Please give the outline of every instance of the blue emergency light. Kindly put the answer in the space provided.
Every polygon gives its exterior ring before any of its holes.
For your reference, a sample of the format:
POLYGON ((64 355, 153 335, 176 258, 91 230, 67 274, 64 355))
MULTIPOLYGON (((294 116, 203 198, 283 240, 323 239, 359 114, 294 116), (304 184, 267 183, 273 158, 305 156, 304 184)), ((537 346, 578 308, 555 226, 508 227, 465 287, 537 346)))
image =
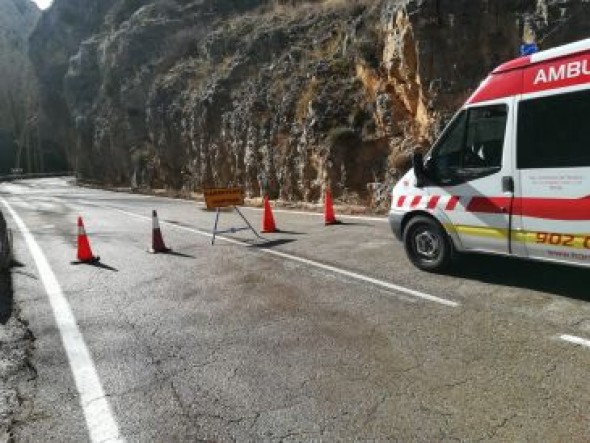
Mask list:
POLYGON ((520 55, 523 56, 529 56, 538 52, 540 50, 539 49, 536 43, 525 43, 520 46, 520 55))

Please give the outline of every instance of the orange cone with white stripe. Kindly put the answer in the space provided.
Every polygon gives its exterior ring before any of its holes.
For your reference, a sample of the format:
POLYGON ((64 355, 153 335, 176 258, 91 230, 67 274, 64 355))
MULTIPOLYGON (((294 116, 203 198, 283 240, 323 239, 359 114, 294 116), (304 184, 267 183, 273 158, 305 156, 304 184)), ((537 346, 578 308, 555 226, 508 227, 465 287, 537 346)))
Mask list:
POLYGON ((277 230, 274 218, 270 204, 268 196, 264 196, 264 200, 263 223, 261 233, 273 233, 277 232, 277 230))
POLYGON ((77 258, 80 263, 95 263, 100 261, 100 257, 94 255, 90 246, 88 238, 86 234, 85 229, 83 222, 82 217, 78 217, 78 227, 77 250, 77 258))
POLYGON ((327 189, 325 195, 325 205, 324 212, 325 224, 326 226, 339 224, 341 223, 337 218, 336 220, 333 204, 331 197, 330 189, 327 189))
POLYGON ((171 251, 171 249, 167 248, 164 241, 160 227, 158 217, 156 210, 153 210, 152 217, 153 224, 152 235, 152 248, 147 251, 153 254, 160 253, 166 253, 171 251))

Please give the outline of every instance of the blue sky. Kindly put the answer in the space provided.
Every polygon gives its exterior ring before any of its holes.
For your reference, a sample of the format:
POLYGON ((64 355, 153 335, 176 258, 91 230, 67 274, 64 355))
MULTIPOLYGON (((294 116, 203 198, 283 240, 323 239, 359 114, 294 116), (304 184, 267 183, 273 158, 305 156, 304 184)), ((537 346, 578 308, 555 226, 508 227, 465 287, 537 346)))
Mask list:
POLYGON ((41 9, 45 9, 51 4, 53 0, 33 0, 41 9))

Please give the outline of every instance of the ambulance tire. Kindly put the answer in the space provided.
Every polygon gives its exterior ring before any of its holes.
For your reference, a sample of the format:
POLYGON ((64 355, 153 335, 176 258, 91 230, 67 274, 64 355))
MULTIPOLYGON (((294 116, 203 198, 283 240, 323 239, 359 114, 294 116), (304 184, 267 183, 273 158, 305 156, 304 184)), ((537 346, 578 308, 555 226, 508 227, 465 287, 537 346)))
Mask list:
POLYGON ((445 271, 449 266, 452 260, 453 254, 452 242, 440 224, 435 220, 426 216, 414 216, 408 223, 404 231, 403 240, 406 252, 411 262, 420 269, 428 272, 439 273, 445 271))

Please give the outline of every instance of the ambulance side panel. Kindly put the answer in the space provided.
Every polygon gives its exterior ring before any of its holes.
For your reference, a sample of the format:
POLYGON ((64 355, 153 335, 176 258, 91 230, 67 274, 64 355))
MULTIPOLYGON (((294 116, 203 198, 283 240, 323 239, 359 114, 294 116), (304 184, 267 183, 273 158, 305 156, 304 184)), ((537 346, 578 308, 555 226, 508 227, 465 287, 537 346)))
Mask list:
POLYGON ((528 257, 535 259, 590 266, 590 52, 531 66, 525 70, 524 82, 525 92, 518 101, 517 146, 516 164, 518 177, 517 192, 514 205, 514 216, 517 220, 518 228, 513 234, 513 239, 525 245, 528 257))

